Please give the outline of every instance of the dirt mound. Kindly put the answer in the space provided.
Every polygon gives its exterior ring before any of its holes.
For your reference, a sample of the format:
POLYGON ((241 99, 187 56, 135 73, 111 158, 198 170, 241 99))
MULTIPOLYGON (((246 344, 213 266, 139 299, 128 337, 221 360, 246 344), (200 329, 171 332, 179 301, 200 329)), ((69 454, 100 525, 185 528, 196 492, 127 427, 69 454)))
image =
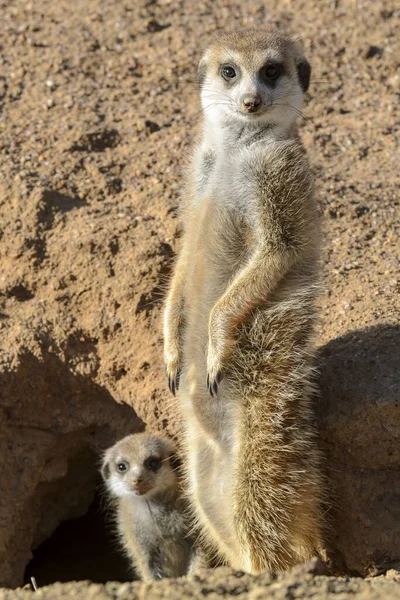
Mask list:
POLYGON ((89 0, 85 2, 0 0, 4 36, 0 48, 0 283, 0 429, 2 488, 0 503, 0 578, 2 585, 20 585, 32 550, 52 534, 60 522, 86 513, 95 493, 98 452, 120 436, 145 427, 174 434, 179 428, 163 373, 160 304, 180 234, 176 217, 180 184, 199 114, 195 67, 203 46, 217 28, 280 26, 301 35, 314 69, 301 130, 317 174, 321 209, 326 219, 320 330, 322 399, 320 405, 322 439, 327 453, 327 469, 335 494, 332 516, 338 562, 352 572, 364 574, 382 569, 399 559, 400 421, 398 403, 399 376, 398 281, 398 261, 399 117, 398 31, 400 14, 392 2, 315 1, 245 2, 170 0, 89 0))
POLYGON ((71 598, 82 600, 130 600, 185 599, 196 600, 206 597, 210 600, 232 597, 240 599, 263 600, 267 598, 273 600, 291 599, 340 600, 350 598, 357 600, 377 599, 397 600, 400 581, 399 571, 394 570, 388 571, 387 575, 372 579, 350 578, 342 579, 325 576, 318 561, 314 560, 277 576, 272 576, 266 573, 255 577, 223 567, 213 571, 204 571, 192 577, 147 584, 135 583, 96 585, 85 582, 53 585, 39 590, 40 596, 35 592, 23 591, 0 591, 0 600, 27 600, 39 597, 48 600, 61 600, 71 598))

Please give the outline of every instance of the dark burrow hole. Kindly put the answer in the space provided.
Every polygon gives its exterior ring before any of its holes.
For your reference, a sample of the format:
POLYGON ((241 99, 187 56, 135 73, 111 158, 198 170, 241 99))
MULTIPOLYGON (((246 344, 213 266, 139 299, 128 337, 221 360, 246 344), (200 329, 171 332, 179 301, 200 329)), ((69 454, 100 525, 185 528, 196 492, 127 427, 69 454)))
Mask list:
POLYGON ((53 534, 33 551, 33 557, 25 571, 25 583, 29 583, 33 576, 39 588, 57 582, 88 580, 97 583, 104 583, 108 581, 132 582, 133 576, 126 558, 120 549, 113 522, 112 517, 104 506, 104 500, 100 492, 96 492, 94 499, 87 513, 82 517, 71 519, 60 524, 53 534))

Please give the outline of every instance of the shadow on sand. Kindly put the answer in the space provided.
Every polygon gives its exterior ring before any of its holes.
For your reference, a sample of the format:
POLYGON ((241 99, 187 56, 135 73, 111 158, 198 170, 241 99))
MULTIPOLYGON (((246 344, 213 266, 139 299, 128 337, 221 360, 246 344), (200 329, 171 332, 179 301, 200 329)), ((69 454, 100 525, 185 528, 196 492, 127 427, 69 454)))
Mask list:
POLYGON ((321 393, 317 410, 320 426, 321 441, 326 455, 327 473, 333 498, 332 523, 334 532, 333 546, 351 572, 363 575, 378 572, 400 561, 400 327, 381 325, 362 331, 355 331, 330 342, 319 351, 321 393))

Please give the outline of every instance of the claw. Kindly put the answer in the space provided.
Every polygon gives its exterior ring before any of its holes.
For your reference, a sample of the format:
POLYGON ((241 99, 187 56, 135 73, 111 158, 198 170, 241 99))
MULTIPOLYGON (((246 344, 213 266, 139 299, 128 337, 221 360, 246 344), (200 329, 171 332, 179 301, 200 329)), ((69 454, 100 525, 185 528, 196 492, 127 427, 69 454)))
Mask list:
POLYGON ((168 387, 170 392, 175 396, 178 389, 179 389, 180 377, 180 370, 177 370, 173 376, 169 375, 168 376, 168 387))
POLYGON ((221 371, 217 372, 214 378, 210 378, 210 376, 208 373, 207 377, 207 386, 209 394, 212 398, 216 397, 218 393, 218 387, 223 378, 223 376, 221 372, 219 372, 221 371))
POLYGON ((207 381, 206 383, 209 395, 212 397, 213 397, 213 383, 210 378, 210 376, 211 375, 207 374, 207 381))

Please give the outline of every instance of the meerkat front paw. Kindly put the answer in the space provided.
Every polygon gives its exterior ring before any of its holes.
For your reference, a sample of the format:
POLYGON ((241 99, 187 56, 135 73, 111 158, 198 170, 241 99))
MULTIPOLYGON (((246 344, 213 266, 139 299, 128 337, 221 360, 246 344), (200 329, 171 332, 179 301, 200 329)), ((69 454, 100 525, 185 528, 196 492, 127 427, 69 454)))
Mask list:
POLYGON ((165 369, 168 380, 168 386, 171 393, 175 396, 176 392, 179 388, 179 383, 181 371, 181 366, 182 362, 181 357, 181 353, 180 338, 176 330, 170 327, 165 327, 164 338, 164 359, 165 369))
POLYGON ((211 397, 217 396, 219 383, 220 383, 223 377, 223 375, 221 371, 212 371, 207 374, 207 385, 208 391, 211 397))
POLYGON ((218 392, 218 387, 223 378, 224 374, 224 366, 225 362, 219 354, 215 352, 210 344, 209 346, 207 360, 207 385, 208 391, 211 397, 216 397, 218 392))
POLYGON ((228 319, 224 310, 217 304, 211 312, 209 323, 209 339, 207 359, 207 387, 211 398, 217 395, 219 385, 225 374, 226 368, 229 363, 233 348, 235 344, 235 340, 229 335, 230 328, 228 319))

